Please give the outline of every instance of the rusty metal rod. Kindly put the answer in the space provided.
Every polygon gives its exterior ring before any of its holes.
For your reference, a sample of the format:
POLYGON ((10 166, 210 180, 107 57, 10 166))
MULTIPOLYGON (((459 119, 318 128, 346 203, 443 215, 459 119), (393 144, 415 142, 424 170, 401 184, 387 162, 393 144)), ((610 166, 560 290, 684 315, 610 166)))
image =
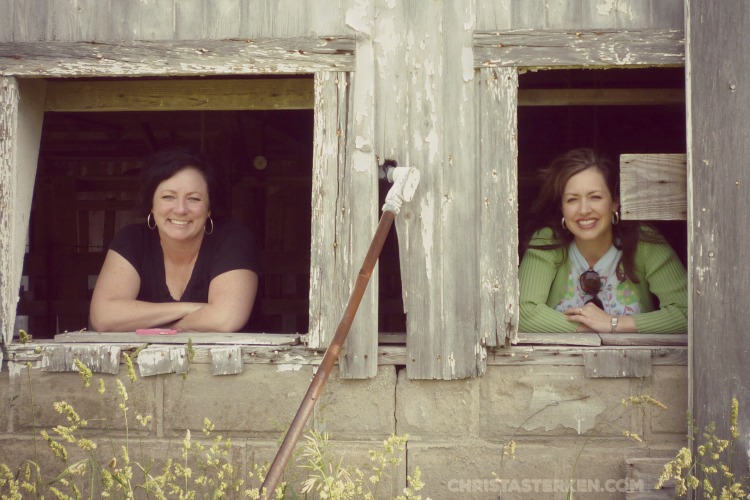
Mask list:
POLYGON ((394 213, 389 210, 385 210, 382 215, 370 246, 356 280, 355 285, 334 336, 308 389, 264 480, 261 490, 262 498, 270 499, 276 487, 309 418, 346 339, 373 270, 395 217, 394 213))

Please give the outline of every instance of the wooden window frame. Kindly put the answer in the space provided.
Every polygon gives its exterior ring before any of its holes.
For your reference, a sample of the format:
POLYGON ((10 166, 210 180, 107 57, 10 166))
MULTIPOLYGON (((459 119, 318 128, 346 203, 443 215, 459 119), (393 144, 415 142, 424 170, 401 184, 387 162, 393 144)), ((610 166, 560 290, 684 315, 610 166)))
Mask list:
MULTIPOLYGON (((575 340, 541 336, 525 334, 519 339, 518 324, 518 242, 516 108, 520 105, 534 105, 550 96, 555 102, 590 100, 593 96, 584 92, 552 91, 540 96, 534 93, 518 94, 518 73, 531 70, 593 68, 684 67, 684 31, 676 29, 651 30, 543 30, 477 31, 474 35, 474 62, 486 91, 480 91, 478 102, 480 117, 478 143, 481 173, 480 250, 480 334, 486 347, 508 347, 519 344, 536 344, 577 345, 575 340)), ((643 333, 638 336, 621 340, 628 346, 640 339, 647 345, 662 341, 665 345, 686 344, 687 336, 646 338, 643 333)), ((659 99, 673 100, 685 97, 668 92, 659 94, 659 99)), ((602 335, 591 341, 600 346, 602 335)), ((635 97, 648 100, 650 94, 635 97)), ((618 100, 634 96, 615 96, 618 100)))
MULTIPOLYGON (((272 40, 219 40, 148 42, 130 42, 118 44, 98 44, 86 42, 36 42, 1 44, 0 50, 0 115, 2 119, 0 162, 0 192, 13 210, 3 210, 0 216, 0 289, 3 297, 0 314, 3 344, 9 345, 13 335, 17 291, 20 283, 44 112, 48 104, 64 108, 59 99, 48 99, 47 78, 78 78, 169 77, 196 78, 214 76, 309 74, 314 76, 313 107, 315 114, 310 312, 310 329, 306 337, 310 348, 319 349, 329 344, 358 269, 355 260, 366 251, 377 223, 378 209, 378 181, 376 168, 362 168, 376 165, 372 147, 362 150, 355 137, 372 137, 371 131, 354 117, 355 101, 370 90, 364 85, 354 86, 351 73, 355 68, 353 37, 336 37, 272 40), (359 231, 340 231, 350 225, 359 231), (319 219, 336 221, 321 225, 319 219)), ((345 376, 361 378, 374 376, 377 368, 377 300, 377 277, 363 299, 352 331, 355 341, 347 343, 352 362, 345 367, 345 376)), ((75 103, 68 92, 68 110, 87 106, 86 100, 75 103)), ((132 109, 132 103, 124 103, 125 109, 132 109)))

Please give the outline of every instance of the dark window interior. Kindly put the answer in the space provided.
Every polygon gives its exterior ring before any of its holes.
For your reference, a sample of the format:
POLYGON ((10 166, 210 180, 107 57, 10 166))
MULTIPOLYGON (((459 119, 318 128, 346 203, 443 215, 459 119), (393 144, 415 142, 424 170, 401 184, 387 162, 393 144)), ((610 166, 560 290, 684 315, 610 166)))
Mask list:
POLYGON ((162 147, 180 144, 201 149, 217 162, 225 188, 225 198, 219 209, 243 221, 251 227, 257 239, 262 271, 259 293, 252 319, 255 332, 307 332, 308 317, 313 110, 283 110, 276 111, 46 113, 44 121, 39 162, 32 210, 24 282, 18 314, 28 317, 28 330, 37 338, 48 338, 58 332, 80 330, 88 327, 88 302, 107 247, 116 231, 128 223, 144 223, 132 209, 142 159, 162 147))
MULTIPOLYGON (((527 220, 525 216, 538 190, 536 171, 545 166, 558 155, 576 147, 591 147, 606 155, 619 165, 619 155, 629 153, 686 153, 686 123, 684 103, 635 105, 518 106, 519 223, 522 235, 526 235, 527 220)), ((573 70, 554 70, 523 73, 519 78, 519 88, 522 93, 524 89, 588 89, 605 91, 609 89, 653 89, 657 90, 684 89, 684 70, 680 68, 651 68, 647 69, 573 70)), ((682 259, 686 261, 686 221, 649 221, 658 227, 665 235, 682 259)))
MULTIPOLYGON (((258 295, 251 319, 252 331, 274 333, 304 333, 308 330, 311 224, 311 199, 314 116, 313 110, 275 110, 267 111, 61 112, 45 113, 18 315, 18 325, 37 338, 51 338, 59 332, 87 329, 90 297, 109 243, 118 230, 129 223, 146 223, 133 209, 142 159, 158 149, 174 145, 187 145, 201 150, 217 163, 226 193, 218 209, 245 222, 253 230, 258 244, 262 273, 258 295)), ((393 229, 380 258, 381 327, 388 331, 405 331, 405 317, 402 306, 397 241, 393 229)), ((383 198, 389 186, 382 186, 383 198)))

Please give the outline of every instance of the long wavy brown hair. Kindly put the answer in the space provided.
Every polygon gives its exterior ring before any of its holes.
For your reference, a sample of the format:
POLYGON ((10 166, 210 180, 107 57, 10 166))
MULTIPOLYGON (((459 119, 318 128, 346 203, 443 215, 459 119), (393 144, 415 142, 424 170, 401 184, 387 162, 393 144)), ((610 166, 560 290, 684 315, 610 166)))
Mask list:
MULTIPOLYGON (((540 170, 539 175, 542 184, 538 195, 531 207, 531 222, 526 235, 524 248, 534 248, 544 250, 563 248, 563 260, 560 265, 567 259, 568 248, 574 237, 571 232, 562 227, 562 197, 567 183, 573 176, 590 168, 595 168, 602 174, 613 200, 619 203, 619 171, 609 159, 588 148, 578 148, 570 151, 554 159, 549 166, 540 170), (535 232, 548 226, 553 232, 553 242, 543 245, 530 245, 530 239, 535 232)), ((662 241, 657 231, 643 231, 645 225, 637 222, 621 220, 618 224, 613 225, 613 243, 623 254, 617 268, 617 275, 620 282, 630 278, 633 283, 638 283, 634 269, 635 252, 640 241, 662 241)))

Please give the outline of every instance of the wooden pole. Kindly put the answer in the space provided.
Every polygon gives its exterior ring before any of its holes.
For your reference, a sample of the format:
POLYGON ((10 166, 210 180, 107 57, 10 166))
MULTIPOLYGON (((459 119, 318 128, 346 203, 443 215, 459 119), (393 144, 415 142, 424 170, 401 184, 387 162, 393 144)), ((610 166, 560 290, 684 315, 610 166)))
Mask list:
POLYGON ((261 488, 262 498, 270 499, 310 416, 331 371, 341 351, 372 273, 395 217, 395 212, 386 209, 382 215, 370 246, 356 280, 355 285, 333 338, 298 410, 272 463, 261 488))

